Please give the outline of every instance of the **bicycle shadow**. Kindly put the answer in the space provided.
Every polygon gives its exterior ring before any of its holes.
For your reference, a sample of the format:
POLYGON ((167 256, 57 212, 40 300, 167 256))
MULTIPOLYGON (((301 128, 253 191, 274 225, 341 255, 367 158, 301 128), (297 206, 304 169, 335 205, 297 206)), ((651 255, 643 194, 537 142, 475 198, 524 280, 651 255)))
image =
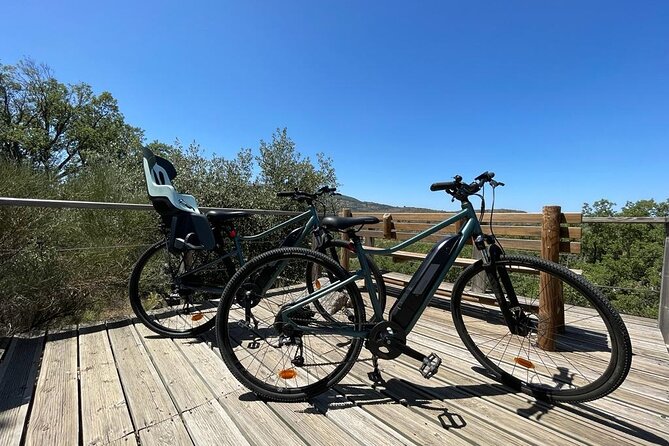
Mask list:
POLYGON ((450 386, 436 387, 424 386, 398 378, 392 378, 380 383, 373 384, 340 384, 334 387, 336 391, 331 391, 324 395, 314 398, 311 403, 318 411, 325 414, 329 411, 376 405, 398 405, 419 411, 426 415, 434 413, 436 422, 444 429, 462 429, 468 425, 468 418, 458 411, 454 411, 449 401, 460 399, 499 395, 512 392, 509 388, 500 384, 483 384, 468 386, 450 386))

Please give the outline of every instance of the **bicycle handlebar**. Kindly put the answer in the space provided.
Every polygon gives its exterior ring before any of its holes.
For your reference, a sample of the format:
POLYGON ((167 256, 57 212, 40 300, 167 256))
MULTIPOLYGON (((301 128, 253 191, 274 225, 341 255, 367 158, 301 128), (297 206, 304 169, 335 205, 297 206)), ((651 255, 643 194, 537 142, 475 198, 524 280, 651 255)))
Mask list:
POLYGON ((459 174, 454 177, 454 181, 433 183, 430 187, 430 191, 438 191, 443 190, 457 199, 461 201, 467 200, 469 196, 475 194, 482 188, 485 183, 490 183, 493 187, 502 186, 505 184, 494 180, 493 179, 495 175, 494 172, 486 171, 476 177, 472 183, 468 184, 462 182, 462 178, 459 174))

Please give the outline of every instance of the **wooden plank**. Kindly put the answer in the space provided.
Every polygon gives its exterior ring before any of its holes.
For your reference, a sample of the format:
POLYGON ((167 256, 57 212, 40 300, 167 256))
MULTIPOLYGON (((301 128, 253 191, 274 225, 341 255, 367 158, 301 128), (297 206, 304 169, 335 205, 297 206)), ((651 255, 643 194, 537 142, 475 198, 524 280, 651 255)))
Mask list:
MULTIPOLYGON (((392 213, 393 220, 397 225, 397 222, 441 222, 457 214, 453 212, 446 212, 442 213, 392 213)), ((540 224, 542 219, 542 213, 501 213, 495 212, 493 216, 493 223, 521 223, 540 224)), ((562 214, 562 223, 573 224, 580 224, 582 220, 582 214, 579 212, 566 212, 562 214)), ((363 211, 356 211, 353 216, 374 216, 382 220, 384 213, 367 213, 363 211)), ((489 218, 489 214, 487 212, 483 219, 487 222, 489 218)))
POLYGON ((252 444, 270 446, 275 445, 277 439, 281 439, 281 445, 305 445, 304 441, 291 430, 276 413, 269 408, 266 404, 246 389, 241 389, 219 398, 219 402, 227 411, 245 436, 252 444), (253 414, 253 422, 249 423, 249 414, 253 414))
POLYGON ((158 372, 173 400, 180 412, 188 410, 203 404, 210 400, 213 396, 203 381, 175 344, 172 339, 159 336, 141 324, 136 324, 135 327, 156 367, 158 372))
MULTIPOLYGON (((394 227, 396 231, 409 232, 413 232, 417 233, 434 227, 437 222, 433 223, 423 223, 407 222, 403 222, 393 221, 394 227)), ((439 232, 449 232, 453 233, 456 232, 456 224, 448 226, 439 232)))
POLYGON ((229 394, 243 388, 242 384, 229 373, 219 354, 218 350, 213 343, 211 347, 204 339, 198 338, 193 339, 175 339, 174 341, 183 354, 190 362, 197 372, 205 381, 215 398, 229 394))
POLYGON ((0 445, 16 445, 20 442, 29 406, 34 389, 34 385, 44 341, 44 335, 32 336, 19 335, 14 337, 5 356, 0 377, 0 445))
MULTIPOLYGON (((606 423, 601 425, 591 421, 592 417, 582 418, 574 417, 563 409, 548 406, 543 410, 537 411, 543 422, 547 420, 552 426, 567 434, 574 435, 580 435, 583 441, 598 445, 606 439, 610 441, 615 439, 628 441, 635 436, 635 432, 642 434, 647 438, 658 438, 657 430, 648 428, 647 414, 638 418, 633 425, 632 433, 629 429, 614 430, 606 423), (555 421, 559 422, 559 428, 551 423, 555 421), (580 430, 576 428, 575 423, 582 425, 580 430), (645 425, 646 429, 640 429, 640 425, 645 425), (569 422, 563 419, 568 416, 569 422), (585 427, 587 434, 582 431, 585 427), (641 424, 640 420, 645 420, 641 424)), ((421 345, 425 348, 432 349, 440 354, 445 354, 442 359, 456 370, 466 371, 473 367, 478 367, 476 360, 464 350, 454 330, 442 321, 446 319, 450 320, 449 315, 444 314, 436 320, 421 320, 410 336, 412 344, 421 345), (445 331, 452 334, 444 336, 445 331)), ((513 410, 513 402, 505 397, 503 393, 498 392, 493 399, 506 400, 504 407, 513 410)), ((460 374, 459 381, 472 381, 472 375, 466 375, 462 372, 456 372, 460 374)), ((598 402, 591 402, 587 405, 599 404, 613 398, 610 396, 598 402)), ((615 409, 610 419, 618 419, 621 415, 615 409)), ((514 395, 522 403, 527 397, 520 395, 514 395)), ((484 375, 479 375, 477 380, 484 379, 494 383, 484 375)), ((543 404, 538 402, 534 404, 539 409, 543 404)), ((619 388, 613 395, 619 392, 619 388)), ((442 376, 441 371, 438 376, 442 376)), ((434 310, 430 313, 435 314, 434 310)))
MULTIPOLYGON (((350 444, 355 443, 349 434, 343 429, 307 403, 282 403, 268 402, 267 404, 275 413, 295 430, 310 444, 350 444)), ((223 363, 215 347, 209 345, 205 340, 189 339, 176 339, 175 342, 199 373, 206 378, 207 383, 219 400, 225 404, 226 396, 244 394, 249 392, 232 375, 223 363)), ((235 411, 238 406, 233 400, 225 405, 235 411)))
POLYGON ((192 445, 194 444, 188 433, 184 424, 180 417, 177 416, 170 419, 148 427, 139 431, 139 438, 142 446, 171 446, 192 445))
POLYGON ((519 239, 497 238, 499 244, 505 249, 525 250, 532 251, 541 251, 541 240, 525 240, 519 239))
MULTIPOLYGON (((351 382, 350 388, 345 385, 338 386, 347 399, 369 412, 382 422, 388 423, 395 430, 409 436, 413 441, 419 444, 454 444, 466 445, 470 443, 464 438, 461 429, 468 423, 461 417, 455 429, 445 429, 436 412, 447 413, 445 406, 439 407, 430 403, 424 404, 416 398, 416 391, 402 391, 397 387, 383 383, 372 386, 366 374, 370 370, 369 363, 363 364, 360 360, 371 359, 371 353, 364 351, 358 361, 346 377, 347 382, 351 382)), ((501 443, 525 444, 524 442, 505 434, 492 425, 478 423, 475 428, 479 436, 477 444, 497 445, 501 443)), ((326 360, 336 359, 325 354, 322 358, 326 360)), ((325 340, 319 341, 326 345, 333 345, 325 340)))
MULTIPOLYGON (((312 403, 332 421, 342 428, 346 430, 364 444, 390 444, 394 445, 405 444, 416 444, 411 441, 404 434, 378 422, 378 418, 373 417, 368 413, 355 407, 352 403, 336 391, 331 389, 315 398, 312 403), (347 410, 336 410, 343 408, 340 404, 342 398, 346 405, 347 410)), ((270 361, 277 361, 282 355, 277 351, 271 349, 266 352, 266 358, 270 361)), ((298 379, 302 380, 302 385, 310 382, 309 369, 305 368, 303 373, 299 375, 298 379)), ((255 306, 256 316, 266 318, 270 316, 264 309, 262 305, 255 306)), ((342 386, 346 383, 347 378, 345 376, 342 386)), ((312 381, 315 376, 311 376, 312 381)))
POLYGON ((177 411, 165 387, 162 383, 141 342, 133 329, 126 325, 108 330, 114 355, 134 424, 135 428, 139 430, 169 419, 176 415, 177 411))
POLYGON ((577 254, 581 253, 581 243, 579 242, 560 242, 560 252, 563 253, 568 253, 577 254))
MULTIPOLYGON (((358 440, 360 444, 381 445, 419 445, 421 444, 411 439, 411 432, 404 433, 397 430, 380 421, 368 410, 371 404, 363 408, 348 399, 346 395, 331 390, 310 400, 318 410, 326 415, 328 419, 332 421, 358 440)), ((341 389, 341 385, 345 385, 350 380, 347 376, 338 388, 341 389)), ((392 423, 393 417, 386 420, 392 423)))
POLYGON ((104 446, 137 446, 138 444, 134 434, 129 434, 127 436, 107 444, 104 446))
MULTIPOLYGON (((560 228, 560 238, 566 238, 578 240, 582 239, 582 227, 578 226, 571 226, 567 227, 562 225, 560 228)), ((497 232, 497 228, 495 228, 495 232, 497 232)))
MULTIPOLYGON (((234 422, 218 402, 212 401, 183 413, 182 416, 195 443, 199 446, 211 445, 216 446, 222 445, 237 446, 250 445, 249 441, 244 437, 239 429, 234 422)), ((253 423, 252 419, 246 418, 252 425, 253 423)))
MULTIPOLYGON (((500 440, 511 435, 519 440, 502 441, 498 444, 517 444, 517 442, 535 444, 556 444, 565 445, 582 443, 550 428, 542 425, 531 419, 522 417, 510 411, 502 410, 494 403, 468 393, 467 390, 477 391, 473 385, 469 390, 466 386, 460 387, 462 381, 457 378, 447 381, 445 377, 450 378, 453 374, 448 364, 442 364, 438 374, 439 379, 422 380, 416 372, 416 367, 407 361, 382 361, 382 374, 387 382, 386 386, 399 395, 405 394, 408 406, 427 406, 432 411, 442 408, 443 413, 432 412, 432 418, 439 416, 446 421, 455 424, 459 418, 467 423, 458 429, 468 438, 475 441, 486 433, 490 441, 500 440)), ((487 389, 481 385, 480 394, 485 395, 487 389)), ((430 418, 430 412, 425 412, 426 417, 430 418)))
POLYGON ((175 340, 174 345, 180 350, 178 354, 185 353, 183 357, 191 361, 196 373, 204 377, 210 390, 209 395, 215 394, 218 400, 229 415, 236 423, 240 430, 252 444, 275 444, 276 438, 282 438, 282 443, 300 445, 305 443, 268 407, 265 402, 259 400, 245 388, 230 374, 220 358, 203 342, 185 339, 183 340, 175 340), (254 422, 248 423, 248 414, 253 414, 254 422))
MULTIPOLYGON (((435 341, 434 332, 424 332, 420 329, 410 335, 410 343, 414 348, 431 350, 439 354, 455 375, 451 383, 457 383, 461 389, 466 390, 474 395, 497 404, 501 410, 511 411, 519 415, 530 418, 564 435, 570 436, 584 444, 596 445, 607 444, 628 444, 639 441, 635 444, 650 444, 637 438, 629 431, 620 431, 613 429, 609 426, 591 421, 591 417, 576 417, 568 411, 558 406, 550 406, 523 395, 514 393, 509 389, 489 378, 484 374, 471 374, 470 369, 480 367, 466 350, 440 341, 435 341), (467 374, 458 371, 469 371, 467 374)), ((443 380, 442 371, 432 379, 436 381, 443 380)), ((634 426, 635 432, 640 432, 638 426, 634 426)))
POLYGON ((78 395, 77 366, 77 333, 75 330, 49 335, 44 350, 39 377, 25 441, 25 445, 69 444, 73 445, 78 443, 79 430, 78 412, 79 414, 78 395))
POLYGON ((352 445, 357 443, 356 438, 331 420, 323 413, 313 406, 308 403, 290 403, 268 402, 268 406, 305 440, 307 444, 314 445, 318 444, 329 445, 352 445))
MULTIPOLYGON (((423 253, 418 253, 406 251, 397 251, 388 255, 393 258, 394 261, 423 261, 426 257, 427 254, 423 253)), ((456 258, 454 265, 463 267, 469 266, 477 261, 474 259, 462 258, 458 257, 460 258, 456 258)), ((365 245, 365 250, 371 253, 381 250, 384 248, 369 247, 365 245)))
MULTIPOLYGON (((654 407, 657 413, 663 415, 669 410, 669 405, 666 404, 669 386, 669 374, 665 365, 660 365, 659 370, 664 375, 649 375, 643 368, 639 368, 637 364, 639 357, 635 354, 632 370, 623 384, 610 398, 616 399, 638 405, 645 410, 649 410, 654 407), (661 407, 656 406, 655 401, 662 401, 661 407)), ((461 341, 457 333, 450 323, 451 319, 449 313, 433 308, 428 308, 421 318, 419 332, 462 349, 461 341)), ((596 364, 599 360, 592 355, 586 358, 585 366, 596 364)), ((582 319, 579 314, 574 316, 578 319, 582 319)))
POLYGON ((81 328, 79 336, 80 374, 82 420, 82 437, 84 445, 100 445, 109 443, 126 437, 134 431, 128 408, 105 326, 81 328))
MULTIPOLYGON (((524 225, 509 226, 499 225, 495 225, 493 228, 496 235, 500 236, 514 236, 541 237, 541 227, 537 225, 532 226, 524 225)), ((431 228, 435 225, 424 223, 410 223, 394 222, 395 230, 406 235, 410 233, 417 233, 431 228)), ((561 236, 567 238, 580 239, 582 232, 580 227, 569 227, 563 226, 561 229, 561 236)), ((437 234, 451 234, 456 233, 455 224, 437 232, 437 234)))

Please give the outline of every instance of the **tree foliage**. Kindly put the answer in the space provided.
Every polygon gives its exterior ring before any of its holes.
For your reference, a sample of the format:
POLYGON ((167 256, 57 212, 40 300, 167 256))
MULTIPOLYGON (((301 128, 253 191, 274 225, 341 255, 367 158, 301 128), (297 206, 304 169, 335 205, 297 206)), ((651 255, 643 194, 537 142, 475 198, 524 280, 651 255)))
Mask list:
MULTIPOLYGON (((107 92, 97 94, 86 84, 66 85, 58 81, 47 66, 25 59, 14 66, 0 64, 0 196, 95 201, 148 203, 141 156, 142 130, 126 123, 113 96, 107 92)), ((144 212, 0 207, 0 288, 4 291, 0 303, 0 335, 45 326, 56 320, 61 323, 103 318, 113 314, 128 314, 127 281, 133 264, 147 246, 159 239, 157 214, 144 212)), ((179 191, 194 195, 202 206, 303 210, 303 206, 288 200, 275 198, 276 188, 314 190, 324 185, 337 184, 330 158, 320 154, 315 164, 299 152, 285 129, 277 129, 269 142, 261 141, 256 149, 244 148, 228 158, 216 155, 208 156, 195 142, 184 148, 179 141, 173 144, 155 141, 147 146, 173 162, 178 172, 175 184, 179 191)), ((243 233, 256 233, 280 219, 254 217, 240 223, 243 233)), ((245 247, 247 254, 270 248, 277 239, 271 239, 263 245, 245 247)))
MULTIPOLYGON (((641 224, 610 224, 595 223, 585 224, 582 242, 583 260, 580 266, 588 278, 599 286, 621 312, 657 317, 665 234, 663 225, 645 223, 641 224)), ((627 202, 620 211, 615 211, 616 204, 603 198, 590 205, 586 203, 583 208, 583 215, 589 217, 659 217, 669 215, 669 200, 658 202, 654 200, 640 200, 636 202, 627 202)))
POLYGON ((57 81, 48 66, 25 59, 14 66, 0 64, 0 157, 17 162, 27 162, 34 168, 53 173, 61 178, 77 172, 84 166, 95 160, 123 159, 139 148, 142 136, 141 130, 126 124, 115 99, 108 91, 96 95, 90 86, 83 83, 67 85, 57 81))

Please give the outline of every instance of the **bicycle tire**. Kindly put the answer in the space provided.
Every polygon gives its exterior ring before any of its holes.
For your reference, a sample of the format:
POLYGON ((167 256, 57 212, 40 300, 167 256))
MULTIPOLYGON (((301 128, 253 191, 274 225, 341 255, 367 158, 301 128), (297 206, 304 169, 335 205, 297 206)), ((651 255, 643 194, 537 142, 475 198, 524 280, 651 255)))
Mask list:
MULTIPOLYGON (((485 276, 486 285, 473 279, 479 274, 486 274, 481 260, 466 268, 456 280, 452 291, 451 310, 455 327, 465 346, 482 365, 491 372, 494 378, 516 390, 533 395, 539 399, 551 402, 584 402, 603 397, 616 389, 624 380, 630 370, 632 353, 630 338, 622 319, 603 294, 584 278, 558 264, 534 257, 516 256, 505 256, 496 262, 496 266, 506 271, 527 317, 521 319, 527 333, 513 334, 505 322, 494 296, 489 290, 489 278, 485 276), (560 316, 552 318, 546 311, 536 309, 536 305, 541 306, 541 292, 551 286, 558 287, 564 298, 564 322, 558 322, 560 316), (554 319, 558 329, 554 337, 549 327, 554 319), (464 296, 470 298, 473 302, 465 302, 464 296), (538 277, 539 286, 533 282, 538 277), (555 346, 544 348, 552 342, 555 346)), ((504 293, 508 293, 508 286, 502 284, 504 293)))
MULTIPOLYGON (((134 265, 129 281, 129 300, 134 313, 145 326, 154 332, 163 336, 177 338, 193 337, 204 333, 214 327, 217 302, 211 302, 219 297, 215 294, 192 291, 180 291, 174 277, 179 264, 185 263, 186 256, 191 256, 191 264, 197 261, 201 262, 201 257, 208 256, 215 258, 218 254, 208 251, 188 251, 181 253, 172 253, 167 250, 166 241, 160 241, 146 250, 134 265)), ((218 287, 222 288, 235 271, 234 263, 228 258, 222 261, 221 267, 206 273, 217 276, 218 287)), ((207 278, 204 272, 194 278, 207 284, 207 278)))
MULTIPOLYGON (((372 274, 373 283, 375 287, 377 298, 381 307, 382 313, 385 312, 386 300, 386 288, 382 273, 370 255, 365 255, 372 274)), ((340 263, 339 256, 337 249, 349 249, 350 244, 344 240, 334 239, 327 242, 317 250, 330 257, 338 263, 340 263)), ((307 287, 310 293, 314 293, 314 287, 316 271, 312 268, 308 267, 306 273, 306 281, 307 287)), ((381 320, 376 317, 370 300, 368 305, 368 299, 363 299, 366 305, 366 314, 371 315, 369 322, 378 322, 381 320)), ((316 301, 313 306, 325 317, 329 311, 322 305, 321 301, 316 301)), ((366 291, 366 286, 363 284, 363 291, 366 291)))
POLYGON ((217 342, 224 362, 229 370, 244 386, 263 399, 279 401, 303 401, 324 392, 341 380, 352 367, 359 354, 363 344, 363 339, 342 335, 315 333, 314 329, 320 328, 361 330, 365 318, 362 298, 356 285, 352 282, 338 292, 347 293, 346 299, 350 302, 349 312, 342 310, 339 315, 341 320, 334 322, 311 310, 307 315, 294 316, 308 328, 304 330, 291 327, 290 336, 281 329, 283 323, 277 316, 282 308, 308 293, 304 281, 304 268, 307 263, 317 263, 339 280, 349 278, 349 273, 333 260, 319 252, 303 248, 290 247, 271 250, 253 258, 235 273, 223 293, 216 319, 217 342), (256 280, 265 268, 281 266, 281 273, 272 284, 263 285, 266 291, 259 292, 260 286, 256 280))

